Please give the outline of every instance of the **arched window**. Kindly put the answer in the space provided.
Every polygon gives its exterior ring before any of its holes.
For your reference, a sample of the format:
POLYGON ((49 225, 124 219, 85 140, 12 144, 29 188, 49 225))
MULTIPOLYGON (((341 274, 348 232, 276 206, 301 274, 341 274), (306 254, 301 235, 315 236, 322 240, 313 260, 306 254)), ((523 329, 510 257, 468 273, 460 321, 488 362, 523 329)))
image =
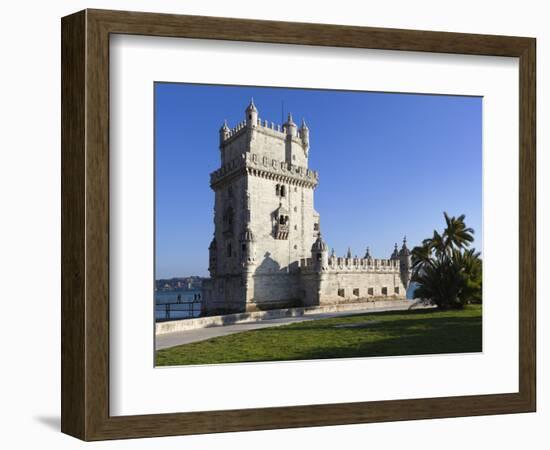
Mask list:
POLYGON ((280 193, 281 197, 285 197, 286 195, 286 188, 283 184, 280 188, 280 193))
POLYGON ((276 195, 279 196, 280 196, 280 186, 278 183, 276 186, 276 195))
POLYGON ((227 248, 227 256, 230 257, 232 256, 232 248, 231 243, 228 243, 227 248))

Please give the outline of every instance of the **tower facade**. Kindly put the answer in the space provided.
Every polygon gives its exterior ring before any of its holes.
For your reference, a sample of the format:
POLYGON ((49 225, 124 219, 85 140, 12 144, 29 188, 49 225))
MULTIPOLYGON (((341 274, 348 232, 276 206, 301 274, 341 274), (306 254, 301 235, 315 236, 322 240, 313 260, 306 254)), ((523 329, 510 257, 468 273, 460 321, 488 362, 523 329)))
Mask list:
POLYGON ((320 231, 319 214, 314 210, 313 193, 318 181, 318 174, 308 168, 309 144, 309 131, 304 121, 299 128, 290 114, 282 126, 262 120, 252 100, 244 112, 244 120, 231 130, 225 122, 220 130, 220 168, 211 174, 210 184, 215 194, 214 219, 214 234, 210 249, 209 267, 211 278, 205 289, 203 307, 206 313, 226 312, 276 308, 300 304, 302 295, 300 287, 300 261, 310 258, 312 245, 320 231))
POLYGON ((310 135, 305 120, 298 127, 290 113, 283 126, 262 120, 255 104, 252 100, 244 112, 244 119, 236 127, 230 128, 225 121, 219 131, 220 168, 210 174, 210 185, 215 194, 214 213, 214 234, 209 249, 209 263, 210 279, 203 283, 203 314, 209 315, 258 310, 364 301, 376 299, 404 299, 410 276, 410 254, 405 241, 400 252, 397 247, 389 259, 372 259, 369 249, 363 258, 353 257, 349 247, 345 257, 337 257, 334 252, 329 256, 328 247, 321 236, 320 217, 314 208, 314 191, 319 181, 319 174, 309 168, 310 135))

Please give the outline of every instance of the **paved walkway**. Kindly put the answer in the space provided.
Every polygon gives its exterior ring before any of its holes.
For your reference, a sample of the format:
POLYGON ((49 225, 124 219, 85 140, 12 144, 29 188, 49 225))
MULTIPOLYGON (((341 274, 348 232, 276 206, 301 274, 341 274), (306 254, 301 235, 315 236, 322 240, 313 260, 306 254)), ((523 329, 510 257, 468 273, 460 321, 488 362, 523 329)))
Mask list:
POLYGON ((398 310, 402 310, 406 308, 387 307, 383 308, 325 313, 313 314, 296 317, 288 317, 244 323, 222 326, 217 326, 176 332, 157 335, 155 338, 155 346, 157 350, 190 343, 201 341, 216 337, 228 335, 245 331, 279 326, 293 323, 330 318, 348 316, 376 312, 380 312, 398 310))

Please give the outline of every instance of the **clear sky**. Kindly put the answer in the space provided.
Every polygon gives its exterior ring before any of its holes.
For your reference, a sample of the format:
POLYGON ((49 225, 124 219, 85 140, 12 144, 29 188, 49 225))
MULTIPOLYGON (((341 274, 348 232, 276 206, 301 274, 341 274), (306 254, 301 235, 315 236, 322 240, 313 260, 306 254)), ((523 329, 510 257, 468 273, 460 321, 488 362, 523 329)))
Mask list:
POLYGON ((323 236, 330 248, 335 248, 337 255, 344 255, 349 245, 354 255, 362 256, 369 245, 374 258, 390 257, 395 242, 400 244, 405 234, 411 248, 444 226, 443 210, 452 215, 466 214, 466 223, 475 230, 475 247, 481 251, 482 191, 482 97, 471 97, 273 88, 155 83, 156 251, 156 278, 193 275, 208 276, 208 246, 212 238, 214 194, 209 185, 209 174, 220 166, 218 130, 226 118, 231 128, 245 118, 244 111, 252 96, 262 119, 281 124, 282 110, 292 113, 296 123, 304 117, 310 129, 310 168, 319 171, 320 182, 315 192, 315 209, 320 213, 323 236))

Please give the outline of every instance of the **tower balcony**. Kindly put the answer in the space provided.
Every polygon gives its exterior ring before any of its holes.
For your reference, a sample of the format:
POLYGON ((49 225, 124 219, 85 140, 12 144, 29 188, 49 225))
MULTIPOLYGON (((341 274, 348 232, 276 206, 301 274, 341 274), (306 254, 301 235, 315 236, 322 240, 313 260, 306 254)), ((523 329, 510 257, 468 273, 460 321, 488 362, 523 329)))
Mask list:
POLYGON ((275 227, 275 239, 282 240, 286 240, 288 239, 289 231, 289 227, 288 222, 284 224, 278 223, 275 227))

